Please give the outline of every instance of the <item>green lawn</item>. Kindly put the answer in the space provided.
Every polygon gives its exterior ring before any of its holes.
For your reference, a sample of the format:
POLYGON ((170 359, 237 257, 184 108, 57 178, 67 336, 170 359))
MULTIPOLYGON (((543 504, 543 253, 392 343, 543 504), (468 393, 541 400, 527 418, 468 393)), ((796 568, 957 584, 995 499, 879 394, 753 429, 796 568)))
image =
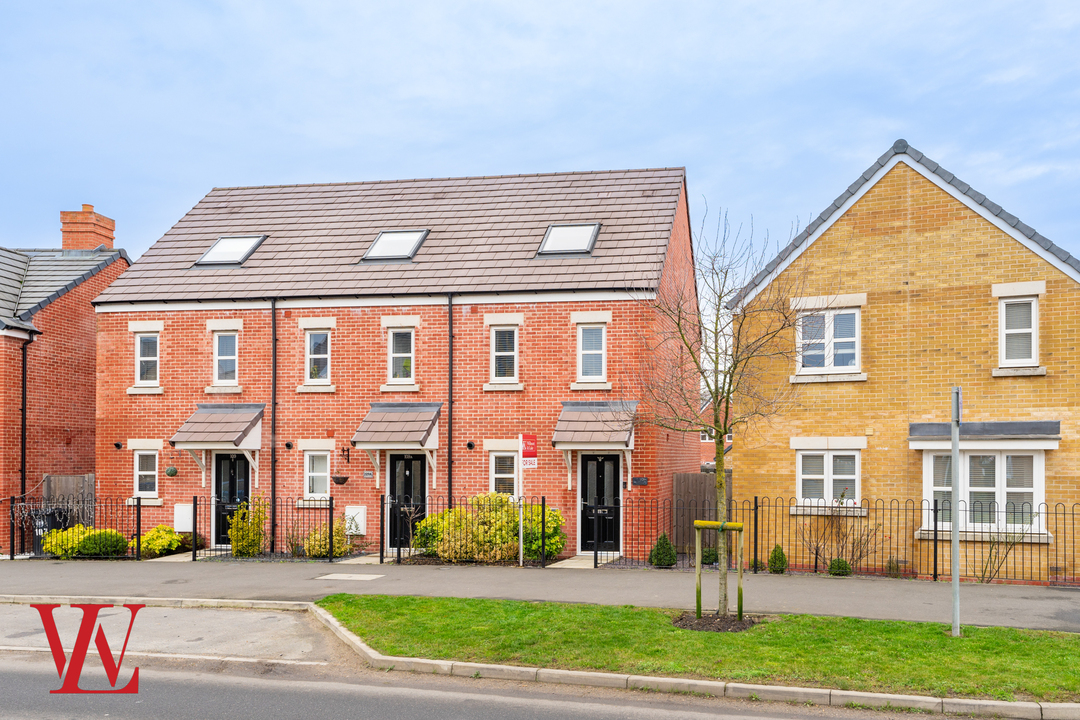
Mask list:
POLYGON ((984 697, 1006 700, 1079 701, 1080 693, 1080 634, 966 626, 960 639, 951 638, 948 625, 807 616, 777 616, 743 633, 706 633, 674 628, 670 621, 676 611, 637 608, 510 601, 337 594, 318 602, 376 650, 391 655, 652 675, 683 676, 765 684, 778 684, 939 696, 984 697))

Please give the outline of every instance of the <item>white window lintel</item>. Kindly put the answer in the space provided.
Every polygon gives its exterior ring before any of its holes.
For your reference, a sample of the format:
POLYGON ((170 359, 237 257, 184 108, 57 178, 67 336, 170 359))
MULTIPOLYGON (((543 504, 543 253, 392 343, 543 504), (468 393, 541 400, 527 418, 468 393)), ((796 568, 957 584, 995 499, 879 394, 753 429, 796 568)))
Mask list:
POLYGON ((861 450, 867 448, 867 436, 853 436, 851 437, 790 437, 790 449, 797 450, 861 450))
POLYGON ((336 329, 336 317, 302 317, 297 320, 299 328, 307 330, 319 330, 336 329))
POLYGON ((612 311, 575 311, 570 314, 571 324, 610 324, 612 321, 612 311))
POLYGON ((421 316, 391 315, 393 316, 382 316, 380 322, 382 328, 412 328, 419 327, 421 323, 421 316))
POLYGON ((863 307, 867 305, 867 293, 857 293, 855 294, 839 294, 797 298, 790 298, 790 308, 797 311, 857 307, 863 307))
POLYGON ((164 324, 163 320, 151 320, 149 321, 129 321, 128 326, 128 331, 135 333, 144 333, 163 332, 164 324))
POLYGON ((1046 281, 1029 281, 1027 282, 1001 283, 992 285, 992 297, 1042 296, 1046 294, 1046 281))

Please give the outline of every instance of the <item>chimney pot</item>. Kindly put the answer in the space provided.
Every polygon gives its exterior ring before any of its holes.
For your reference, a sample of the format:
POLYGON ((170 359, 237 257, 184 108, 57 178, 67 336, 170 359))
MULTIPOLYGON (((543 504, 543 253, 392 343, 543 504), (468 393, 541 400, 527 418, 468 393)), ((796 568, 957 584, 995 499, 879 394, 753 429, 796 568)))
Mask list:
POLYGON ((61 211, 62 237, 62 249, 67 250, 96 250, 100 245, 109 250, 113 249, 114 243, 115 221, 94 211, 94 206, 90 204, 83 204, 81 211, 61 211))

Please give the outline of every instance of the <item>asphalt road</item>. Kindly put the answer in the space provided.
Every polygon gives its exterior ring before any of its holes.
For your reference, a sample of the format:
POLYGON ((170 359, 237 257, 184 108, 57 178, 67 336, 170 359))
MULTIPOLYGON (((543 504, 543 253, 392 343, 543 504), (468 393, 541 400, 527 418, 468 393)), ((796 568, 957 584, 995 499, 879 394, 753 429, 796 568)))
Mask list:
MULTIPOLYGON (((50 695, 61 684, 49 656, 0 653, 0 718, 39 719, 97 718, 126 719, 168 718, 174 720, 218 718, 263 720, 311 718, 402 720, 415 718, 489 720, 622 719, 631 720, 695 720, 699 718, 728 718, 732 720, 809 720, 822 717, 885 720, 900 718, 899 714, 839 708, 789 705, 619 690, 537 685, 486 680, 378 672, 344 662, 328 669, 291 666, 260 668, 241 663, 204 664, 158 658, 139 661, 140 683, 138 695, 50 695)), ((87 665, 82 683, 85 688, 108 687, 102 669, 87 665)), ((118 685, 124 684, 131 673, 122 672, 118 685)))
MULTIPOLYGON (((658 570, 529 569, 465 566, 412 566, 270 562, 105 562, 0 560, 0 594, 178 598, 221 598, 310 601, 337 592, 516 599, 692 609, 694 604, 694 573, 658 570), (324 578, 330 573, 378 577, 367 580, 324 578)), ((754 613, 801 613, 951 623, 951 589, 948 582, 875 578, 753 574, 746 576, 745 610, 754 613)), ((996 625, 1080 632, 1080 588, 965 583, 961 587, 961 619, 964 624, 996 625)), ((717 576, 714 571, 703 577, 704 605, 716 608, 717 576)), ((731 597, 734 602, 735 578, 729 577, 731 597)))

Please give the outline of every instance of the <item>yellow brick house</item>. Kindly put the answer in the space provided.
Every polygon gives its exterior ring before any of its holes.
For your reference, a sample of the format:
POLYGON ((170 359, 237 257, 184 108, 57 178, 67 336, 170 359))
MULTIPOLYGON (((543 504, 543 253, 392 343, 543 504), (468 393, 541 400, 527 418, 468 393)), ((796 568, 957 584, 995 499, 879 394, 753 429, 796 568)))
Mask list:
POLYGON ((1076 583, 1080 568, 1072 553, 1080 551, 1080 375, 1076 372, 1080 339, 1080 261, 900 139, 745 288, 742 301, 749 302, 768 284, 798 276, 799 297, 789 298, 800 317, 791 338, 797 357, 766 367, 768 382, 784 386, 795 399, 779 416, 743 428, 735 459, 734 495, 742 513, 759 497, 761 544, 782 543, 796 565, 828 562, 838 538, 848 546, 861 542, 865 549, 852 555, 862 571, 925 575, 948 572, 948 531, 955 516, 962 537, 962 572, 970 579, 1076 583), (963 387, 962 465, 954 484, 949 451, 950 387, 963 387))

